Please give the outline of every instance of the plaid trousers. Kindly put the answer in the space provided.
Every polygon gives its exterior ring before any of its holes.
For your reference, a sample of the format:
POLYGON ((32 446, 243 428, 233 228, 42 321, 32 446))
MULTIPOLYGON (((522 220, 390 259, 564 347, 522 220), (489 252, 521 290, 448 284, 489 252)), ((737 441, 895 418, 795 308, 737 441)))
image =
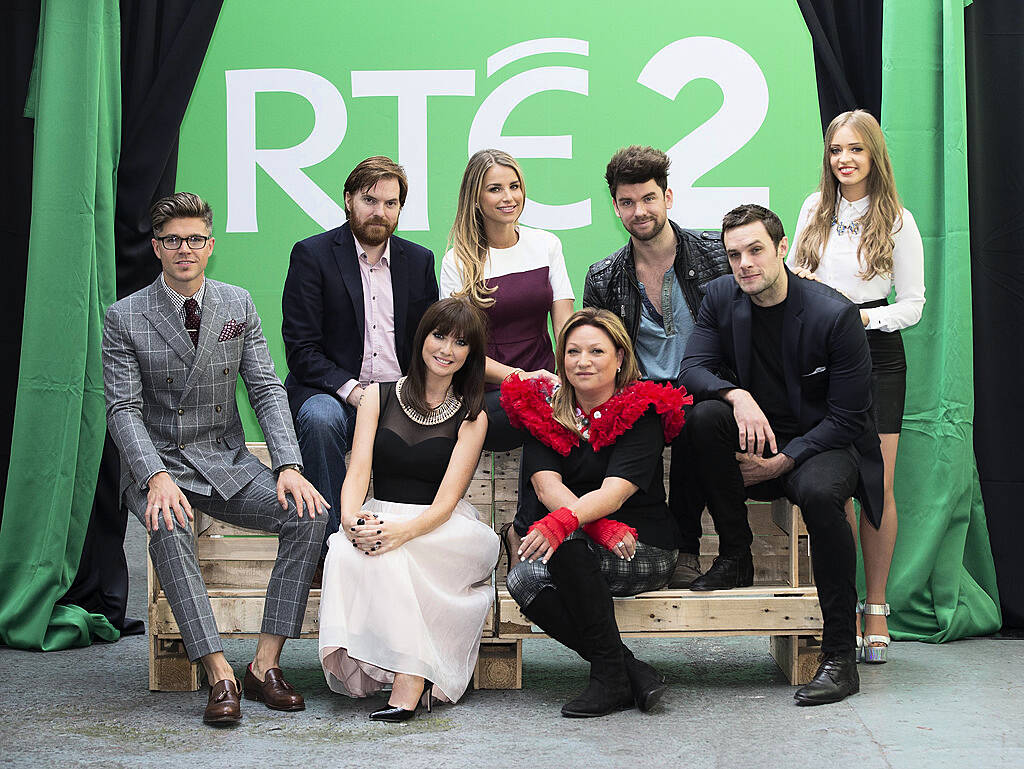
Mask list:
MULTIPOLYGON (((607 582, 612 596, 625 597, 662 588, 667 584, 674 571, 678 550, 665 550, 638 541, 633 560, 625 561, 594 541, 581 530, 576 530, 565 539, 584 539, 591 553, 598 559, 600 572, 607 582)), ((522 561, 510 570, 505 581, 510 594, 522 608, 528 606, 545 587, 556 587, 546 564, 539 559, 532 562, 522 561)))
MULTIPOLYGON (((307 512, 299 519, 293 500, 288 496, 288 509, 282 509, 277 498, 276 479, 271 470, 264 469, 235 495, 226 500, 215 494, 205 495, 183 490, 190 503, 210 516, 231 524, 279 534, 277 557, 268 583, 261 632, 295 638, 300 634, 310 586, 323 542, 326 516, 309 517, 307 512)), ((190 526, 183 527, 174 520, 174 529, 168 531, 161 520, 160 529, 150 533, 149 552, 183 639, 189 659, 194 661, 203 656, 223 649, 205 584, 202 579, 190 526)), ((148 498, 134 483, 126 489, 124 499, 130 510, 143 522, 148 498)))

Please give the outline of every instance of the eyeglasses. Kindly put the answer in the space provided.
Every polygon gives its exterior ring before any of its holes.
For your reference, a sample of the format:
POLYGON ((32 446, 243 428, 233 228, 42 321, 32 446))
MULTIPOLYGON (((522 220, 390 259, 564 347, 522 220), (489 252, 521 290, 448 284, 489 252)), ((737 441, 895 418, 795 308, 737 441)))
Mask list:
POLYGON ((158 237, 153 238, 160 241, 164 248, 168 250, 178 250, 185 241, 190 249, 197 250, 204 248, 209 238, 208 236, 192 235, 182 238, 177 235, 170 235, 166 236, 158 237))

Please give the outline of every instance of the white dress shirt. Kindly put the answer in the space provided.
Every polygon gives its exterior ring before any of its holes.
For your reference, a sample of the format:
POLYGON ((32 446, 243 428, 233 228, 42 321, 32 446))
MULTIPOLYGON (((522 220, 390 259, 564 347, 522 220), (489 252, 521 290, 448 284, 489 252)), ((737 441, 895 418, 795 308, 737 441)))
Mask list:
MULTIPOLYGON (((816 273, 823 282, 845 294, 852 301, 858 304, 887 298, 894 286, 896 291, 895 302, 886 306, 864 310, 870 318, 866 328, 890 332, 912 326, 920 320, 925 300, 923 243, 912 213, 903 208, 901 229, 894 233, 893 276, 876 275, 868 281, 862 278, 863 265, 856 256, 861 234, 846 233, 839 235, 834 227, 830 230, 816 273)), ((806 199, 801 210, 786 261, 790 268, 796 267, 796 256, 799 240, 817 206, 820 195, 816 191, 806 199)), ((853 202, 848 201, 840 195, 837 217, 841 222, 850 223, 864 215, 870 203, 869 195, 853 202)))

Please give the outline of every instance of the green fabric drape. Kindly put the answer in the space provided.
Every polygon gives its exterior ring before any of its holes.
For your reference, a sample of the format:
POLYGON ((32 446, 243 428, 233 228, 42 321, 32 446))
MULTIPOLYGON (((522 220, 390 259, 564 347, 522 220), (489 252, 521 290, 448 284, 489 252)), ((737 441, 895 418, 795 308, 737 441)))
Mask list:
POLYGON ((908 360, 907 406, 898 456, 895 489, 900 529, 887 594, 894 611, 889 624, 895 638, 939 642, 998 631, 1001 621, 994 569, 973 450, 974 410, 966 119, 963 0, 920 0, 919 2, 885 2, 883 34, 883 124, 902 201, 914 215, 924 239, 927 301, 921 323, 904 333, 908 360))
POLYGON ((44 0, 42 10, 26 116, 34 118, 33 188, 25 315, 11 458, 0 538, 0 642, 13 647, 48 650, 88 645, 94 637, 116 641, 119 632, 101 615, 89 613, 76 606, 57 605, 76 574, 87 529, 105 433, 101 338, 104 308, 115 299, 114 235, 115 173, 120 144, 120 36, 118 0, 44 0))

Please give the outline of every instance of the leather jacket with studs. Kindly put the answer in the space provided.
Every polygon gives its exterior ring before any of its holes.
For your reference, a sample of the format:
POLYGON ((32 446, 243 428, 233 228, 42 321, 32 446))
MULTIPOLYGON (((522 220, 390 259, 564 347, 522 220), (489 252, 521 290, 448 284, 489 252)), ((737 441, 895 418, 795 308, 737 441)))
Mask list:
MULTIPOLYGON (((583 296, 583 306, 607 309, 621 318, 632 341, 636 341, 639 329, 642 300, 634 262, 631 238, 623 248, 590 266, 586 277, 583 296)), ((674 268, 684 297, 695 322, 708 283, 718 277, 732 273, 718 230, 700 230, 684 229, 669 219, 678 239, 674 268)))

